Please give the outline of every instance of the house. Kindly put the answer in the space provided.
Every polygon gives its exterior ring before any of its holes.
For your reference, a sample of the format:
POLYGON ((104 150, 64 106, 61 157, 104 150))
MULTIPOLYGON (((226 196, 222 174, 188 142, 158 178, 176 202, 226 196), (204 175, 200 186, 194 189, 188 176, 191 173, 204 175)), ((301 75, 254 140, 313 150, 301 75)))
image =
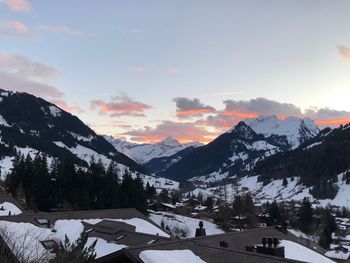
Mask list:
POLYGON ((1 255, 7 259, 0 262, 5 262, 14 263, 21 262, 25 259, 37 262, 47 262, 52 256, 53 251, 64 241, 65 235, 73 242, 78 239, 81 233, 85 230, 88 234, 87 246, 97 240, 95 251, 98 258, 117 251, 126 247, 131 247, 149 244, 154 244, 168 241, 172 236, 165 231, 161 229, 144 215, 135 209, 129 209, 119 209, 103 210, 81 211, 46 213, 25 213, 13 216, 0 217, 0 249, 1 255))
POLYGON ((189 239, 179 240, 169 240, 168 242, 125 248, 109 255, 99 258, 95 263, 142 263, 146 262, 151 263, 166 262, 166 259, 170 257, 176 262, 237 263, 243 262, 247 263, 260 262, 258 263, 311 262, 330 263, 334 262, 323 255, 306 247, 299 243, 297 239, 292 236, 283 233, 271 227, 267 227, 239 232, 233 232, 209 236, 203 236, 189 239))

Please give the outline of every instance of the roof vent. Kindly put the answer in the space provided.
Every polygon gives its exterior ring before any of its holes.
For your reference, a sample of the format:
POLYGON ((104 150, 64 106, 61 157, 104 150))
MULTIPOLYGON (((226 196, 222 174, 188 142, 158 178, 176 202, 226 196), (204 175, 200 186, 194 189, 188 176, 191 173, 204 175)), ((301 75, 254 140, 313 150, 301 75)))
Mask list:
POLYGON ((278 245, 280 243, 277 237, 263 237, 262 240, 262 244, 257 245, 256 248, 256 252, 262 254, 263 254, 280 257, 285 257, 285 251, 284 247, 278 245))

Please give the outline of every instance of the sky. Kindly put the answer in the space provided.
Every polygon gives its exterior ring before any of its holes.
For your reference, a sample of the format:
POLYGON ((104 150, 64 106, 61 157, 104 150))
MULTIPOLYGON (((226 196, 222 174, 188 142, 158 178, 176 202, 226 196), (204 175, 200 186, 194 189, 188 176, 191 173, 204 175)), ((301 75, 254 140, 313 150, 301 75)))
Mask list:
POLYGON ((62 0, 58 1, 36 0, 0 0, 0 88, 30 93, 50 101, 77 116, 99 134, 106 134, 136 142, 156 142, 170 135, 182 142, 195 141, 208 142, 243 119, 266 115, 275 115, 282 119, 291 116, 302 118, 309 117, 322 127, 339 125, 350 122, 350 1, 312 0, 306 1, 280 0, 147 0, 62 0))

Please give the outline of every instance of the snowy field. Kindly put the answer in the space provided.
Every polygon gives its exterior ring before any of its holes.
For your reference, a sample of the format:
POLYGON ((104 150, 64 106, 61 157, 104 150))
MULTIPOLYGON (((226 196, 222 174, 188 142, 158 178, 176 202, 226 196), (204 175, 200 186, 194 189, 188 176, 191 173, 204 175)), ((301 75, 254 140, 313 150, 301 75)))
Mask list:
POLYGON ((207 235, 211 235, 224 233, 224 231, 220 229, 217 225, 209 221, 205 220, 196 219, 192 218, 171 213, 163 212, 159 212, 149 211, 150 213, 149 218, 161 227, 163 221, 163 223, 165 228, 169 228, 173 235, 184 238, 195 237, 196 228, 198 228, 200 221, 203 221, 206 232, 207 235))

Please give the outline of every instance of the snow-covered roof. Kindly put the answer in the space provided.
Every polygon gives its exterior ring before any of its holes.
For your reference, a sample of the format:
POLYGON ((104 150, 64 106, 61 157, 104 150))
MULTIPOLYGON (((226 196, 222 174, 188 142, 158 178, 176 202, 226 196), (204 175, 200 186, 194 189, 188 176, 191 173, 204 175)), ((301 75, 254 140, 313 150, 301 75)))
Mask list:
POLYGON ((146 250, 141 252, 139 256, 141 260, 145 263, 165 263, 163 262, 170 263, 189 262, 194 263, 207 263, 201 259, 201 258, 197 256, 190 250, 146 250))

